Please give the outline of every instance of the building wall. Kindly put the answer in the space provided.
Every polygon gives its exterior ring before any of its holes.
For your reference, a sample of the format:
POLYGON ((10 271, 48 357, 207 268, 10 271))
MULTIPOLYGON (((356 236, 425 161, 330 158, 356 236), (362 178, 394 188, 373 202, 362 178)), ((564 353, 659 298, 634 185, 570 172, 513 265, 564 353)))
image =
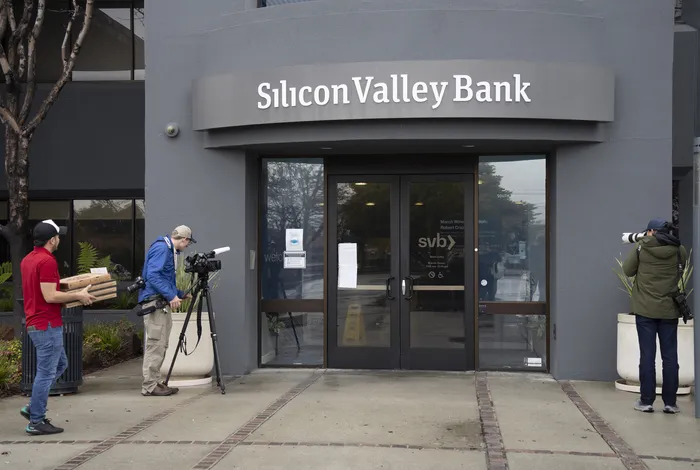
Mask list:
MULTIPOLYGON (((144 191, 144 111, 145 99, 143 82, 73 82, 66 85, 43 123, 38 127, 30 148, 30 197, 68 197, 82 193, 87 196, 102 194, 139 196, 144 191), (65 195, 61 196, 55 191, 65 191, 65 195)), ((0 199, 7 199, 7 191, 5 173, 0 171, 0 199)), ((50 91, 50 84, 41 84, 37 86, 36 103, 50 91)), ((0 135, 0 142, 4 142, 4 135, 0 135)), ((4 144, 0 150, 4 153, 4 144)))
POLYGON ((191 80, 209 75, 288 65, 395 60, 475 59, 586 62, 612 66, 617 74, 616 122, 601 126, 606 136, 603 144, 573 145, 560 148, 555 155, 552 201, 551 313, 558 332, 553 344, 552 371, 557 378, 612 379, 615 375, 615 314, 628 308, 612 271, 620 251, 619 232, 641 228, 650 216, 671 216, 673 3, 654 0, 563 2, 559 0, 522 0, 514 2, 436 0, 429 3, 415 0, 328 0, 256 9, 249 2, 217 0, 198 4, 181 0, 151 0, 147 6, 159 15, 147 15, 146 156, 147 239, 183 222, 192 224, 203 251, 229 244, 233 251, 221 257, 225 267, 213 299, 217 302, 223 371, 233 374, 255 368, 256 314, 255 274, 248 265, 255 225, 252 158, 239 150, 204 150, 204 135, 191 131, 191 80), (166 138, 162 132, 168 122, 177 122, 182 130, 177 139, 166 138))

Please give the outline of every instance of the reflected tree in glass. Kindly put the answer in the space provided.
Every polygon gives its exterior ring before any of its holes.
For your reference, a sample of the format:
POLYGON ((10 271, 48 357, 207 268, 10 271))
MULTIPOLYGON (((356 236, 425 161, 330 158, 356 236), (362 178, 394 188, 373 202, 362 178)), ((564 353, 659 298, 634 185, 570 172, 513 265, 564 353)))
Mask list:
POLYGON ((290 160, 267 160, 263 162, 264 179, 264 198, 262 236, 262 275, 263 299, 323 299, 323 255, 324 179, 322 159, 312 159, 308 161, 290 160), (283 269, 283 254, 285 250, 287 229, 304 229, 303 246, 307 254, 306 269, 283 269))

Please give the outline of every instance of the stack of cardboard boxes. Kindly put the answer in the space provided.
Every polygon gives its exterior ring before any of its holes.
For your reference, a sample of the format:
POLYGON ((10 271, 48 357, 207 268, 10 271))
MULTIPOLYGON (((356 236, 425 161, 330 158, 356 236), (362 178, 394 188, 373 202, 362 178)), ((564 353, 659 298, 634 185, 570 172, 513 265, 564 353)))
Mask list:
MULTIPOLYGON (((89 293, 96 297, 96 302, 111 299, 117 297, 117 282, 113 279, 109 273, 87 273, 65 278, 60 281, 60 291, 65 292, 77 292, 90 285, 89 293)), ((66 304, 65 307, 70 308, 82 305, 80 301, 74 301, 66 304)))

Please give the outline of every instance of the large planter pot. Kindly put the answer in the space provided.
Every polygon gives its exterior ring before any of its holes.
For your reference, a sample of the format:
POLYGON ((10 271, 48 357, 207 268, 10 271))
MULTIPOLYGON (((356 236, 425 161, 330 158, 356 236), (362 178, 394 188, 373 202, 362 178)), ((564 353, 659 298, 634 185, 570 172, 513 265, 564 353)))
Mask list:
MULTIPOLYGON (((615 382, 616 389, 636 393, 640 393, 639 370, 639 345, 636 327, 636 316, 627 314, 622 313, 618 315, 617 340, 617 373, 621 378, 615 382)), ((691 387, 694 383, 694 336, 693 328, 694 320, 689 320, 687 324, 679 321, 678 338, 679 382, 678 395, 686 395, 690 393, 691 387)), ((662 377, 662 363, 659 342, 657 336, 656 357, 656 363, 655 367, 657 388, 656 393, 661 395, 662 377)))
MULTIPOLYGON (((206 385, 212 382, 211 372, 214 365, 214 357, 208 313, 202 312, 201 320, 202 332, 200 342, 197 346, 197 317, 195 310, 190 317, 185 335, 187 355, 179 350, 168 385, 178 387, 206 385)), ((187 313, 172 313, 173 324, 169 339, 169 344, 161 370, 163 381, 166 378, 174 356, 187 313)))

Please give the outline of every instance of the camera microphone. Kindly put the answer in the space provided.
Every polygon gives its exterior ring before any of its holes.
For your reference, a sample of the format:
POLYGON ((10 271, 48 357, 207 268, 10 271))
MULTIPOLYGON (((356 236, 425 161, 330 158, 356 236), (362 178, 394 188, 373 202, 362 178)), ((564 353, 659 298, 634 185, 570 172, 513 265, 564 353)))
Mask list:
POLYGON ((215 249, 208 253, 206 255, 207 258, 212 258, 222 253, 230 251, 230 246, 225 246, 227 247, 222 247, 215 249))

